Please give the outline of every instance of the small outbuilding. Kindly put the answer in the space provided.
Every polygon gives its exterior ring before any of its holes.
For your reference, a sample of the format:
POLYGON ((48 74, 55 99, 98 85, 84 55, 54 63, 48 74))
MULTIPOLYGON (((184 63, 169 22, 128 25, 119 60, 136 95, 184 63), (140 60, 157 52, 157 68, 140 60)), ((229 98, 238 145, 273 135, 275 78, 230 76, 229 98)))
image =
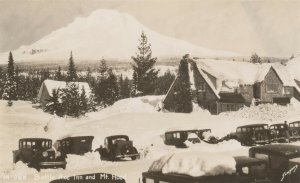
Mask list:
MULTIPOLYGON (((63 89, 67 87, 67 82, 64 81, 48 80, 49 79, 45 80, 44 81, 41 86, 37 97, 38 100, 43 107, 47 104, 47 100, 52 96, 52 91, 54 90, 63 89)), ((84 88, 87 97, 89 97, 91 93, 91 90, 89 84, 86 82, 70 82, 68 83, 73 83, 77 85, 79 89, 79 92, 81 92, 81 89, 84 88)))

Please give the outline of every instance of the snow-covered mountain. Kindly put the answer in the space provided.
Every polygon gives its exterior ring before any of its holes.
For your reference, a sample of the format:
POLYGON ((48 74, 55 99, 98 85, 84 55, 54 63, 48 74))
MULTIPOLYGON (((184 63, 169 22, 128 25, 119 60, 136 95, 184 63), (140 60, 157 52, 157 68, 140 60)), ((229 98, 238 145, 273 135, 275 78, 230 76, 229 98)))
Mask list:
MULTIPOLYGON (((63 60, 67 60, 72 49, 75 59, 80 60, 98 60, 102 58, 129 59, 137 50, 138 40, 143 30, 146 34, 152 46, 153 56, 159 57, 180 56, 189 53, 199 57, 232 56, 238 55, 230 52, 212 50, 196 46, 185 41, 164 36, 151 30, 140 23, 131 15, 113 10, 105 10, 101 9, 94 12, 87 17, 76 18, 72 23, 51 33, 40 40, 31 45, 23 46, 13 52, 16 61, 40 61, 63 60)), ((7 61, 8 53, 2 53, 0 56, 0 63, 3 63, 7 61)))

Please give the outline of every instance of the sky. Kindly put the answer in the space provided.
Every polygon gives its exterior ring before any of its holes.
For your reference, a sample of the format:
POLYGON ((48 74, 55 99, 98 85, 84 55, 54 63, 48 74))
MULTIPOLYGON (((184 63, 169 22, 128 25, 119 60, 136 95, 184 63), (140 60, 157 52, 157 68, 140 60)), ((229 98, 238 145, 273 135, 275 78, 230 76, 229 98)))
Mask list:
POLYGON ((22 45, 32 44, 55 30, 65 26, 73 21, 76 17, 87 16, 97 9, 113 9, 131 14, 140 22, 151 29, 161 34, 181 39, 203 47, 234 52, 243 55, 248 56, 255 52, 262 56, 284 57, 288 57, 294 54, 300 54, 300 0, 193 0, 0 0, 0 53, 18 48, 22 45))

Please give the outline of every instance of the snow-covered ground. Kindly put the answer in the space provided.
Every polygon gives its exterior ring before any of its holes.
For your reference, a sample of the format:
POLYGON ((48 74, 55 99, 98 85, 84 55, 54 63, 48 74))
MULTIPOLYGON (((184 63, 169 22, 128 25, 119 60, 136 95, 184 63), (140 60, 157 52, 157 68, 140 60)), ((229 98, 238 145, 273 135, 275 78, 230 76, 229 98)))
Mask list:
MULTIPOLYGON (((236 140, 225 141, 215 145, 203 143, 197 144, 190 144, 190 147, 186 149, 177 149, 172 146, 166 146, 163 142, 163 136, 164 132, 172 129, 211 128, 214 136, 222 137, 234 131, 236 127, 244 124, 259 123, 267 123, 269 124, 300 119, 300 103, 293 101, 290 106, 263 105, 255 107, 245 108, 237 112, 226 113, 218 115, 212 115, 208 112, 199 108, 190 114, 179 114, 157 111, 164 96, 148 96, 121 100, 117 102, 112 106, 97 112, 90 113, 80 119, 56 117, 43 112, 28 101, 16 101, 12 107, 6 107, 6 101, 0 101, 0 135, 1 139, 0 144, 1 151, 0 162, 0 182, 20 182, 15 178, 24 178, 21 182, 47 182, 51 179, 67 176, 82 174, 101 172, 112 173, 125 178, 128 183, 138 183, 142 172, 148 170, 152 162, 163 156, 170 156, 176 152, 181 153, 192 153, 197 152, 205 154, 211 153, 229 157, 248 154, 248 147, 242 147, 236 140), (77 135, 94 135, 93 150, 102 145, 105 137, 110 135, 123 134, 128 135, 141 154, 141 159, 134 161, 121 161, 115 162, 101 161, 98 153, 94 152, 88 153, 83 156, 69 155, 67 159, 68 164, 66 170, 60 169, 42 169, 39 173, 34 169, 28 167, 22 163, 12 164, 12 150, 17 149, 19 139, 27 137, 43 137, 50 138, 54 141, 63 137, 77 135)), ((166 171, 174 171, 171 165, 166 171)), ((182 172, 186 171, 183 166, 182 172)), ((178 159, 182 158, 179 154, 178 159)), ((215 161, 210 158, 209 161, 215 161)), ((205 168, 200 170, 205 171, 205 168)))

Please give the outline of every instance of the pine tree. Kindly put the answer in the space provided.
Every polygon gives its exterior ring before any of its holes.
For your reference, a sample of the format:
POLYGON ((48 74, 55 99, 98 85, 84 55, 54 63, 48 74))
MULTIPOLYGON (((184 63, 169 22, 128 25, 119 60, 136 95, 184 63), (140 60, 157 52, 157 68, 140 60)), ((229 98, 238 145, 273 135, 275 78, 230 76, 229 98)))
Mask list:
POLYGON ((79 117, 81 115, 80 108, 80 98, 79 87, 74 83, 67 83, 67 87, 63 89, 62 90, 61 98, 63 106, 65 110, 65 114, 69 116, 75 117, 79 117))
POLYGON ((92 92, 91 92, 89 97, 88 100, 88 111, 91 112, 96 112, 97 110, 97 105, 94 93, 92 92))
POLYGON ((184 56, 182 60, 180 62, 178 74, 178 83, 180 84, 175 85, 174 92, 174 98, 175 112, 180 112, 187 113, 192 112, 193 109, 191 91, 190 82, 188 68, 188 58, 184 56))
POLYGON ((8 105, 11 106, 12 104, 11 100, 17 100, 17 84, 15 80, 14 60, 12 54, 10 51, 8 61, 7 72, 4 84, 4 88, 2 96, 3 99, 8 100, 8 105))
POLYGON ((121 99, 128 98, 130 97, 130 91, 129 80, 126 76, 124 80, 122 75, 121 74, 119 81, 119 95, 121 99))
POLYGON ((108 71, 108 77, 106 81, 107 84, 106 85, 107 87, 105 93, 105 105, 109 106, 113 104, 119 97, 119 92, 118 87, 117 78, 114 74, 110 68, 108 71))
POLYGON ((64 116, 65 112, 63 108, 63 106, 61 102, 58 101, 60 101, 59 96, 59 90, 55 90, 55 88, 52 92, 52 96, 50 96, 50 97, 47 101, 47 103, 44 110, 45 112, 49 112, 51 114, 56 114, 56 115, 61 117, 64 116))
POLYGON ((82 87, 80 95, 80 104, 79 102, 80 107, 80 111, 81 115, 85 115, 86 112, 88 112, 88 108, 89 108, 88 104, 88 100, 86 96, 86 93, 84 87, 82 87))
POLYGON ((2 67, 0 65, 0 99, 1 99, 3 94, 4 88, 5 77, 5 73, 2 67))
POLYGON ((61 67, 59 66, 57 70, 56 72, 55 70, 55 77, 54 75, 55 80, 62 81, 63 79, 62 70, 61 72, 61 67))
POLYGON ((158 77, 157 81, 155 85, 155 90, 154 94, 157 95, 163 95, 167 94, 167 93, 175 78, 175 75, 170 72, 170 70, 169 70, 162 76, 158 77))
POLYGON ((250 59, 250 62, 253 63, 260 63, 261 65, 262 61, 261 63, 261 58, 255 53, 253 54, 252 55, 250 59))
POLYGON ((142 93, 142 95, 153 94, 154 90, 154 82, 157 78, 158 70, 157 72, 154 68, 157 58, 152 58, 151 44, 148 44, 147 36, 146 36, 144 32, 142 32, 140 40, 140 44, 138 47, 138 52, 136 56, 132 56, 132 58, 134 62, 132 65, 134 74, 133 72, 134 83, 136 83, 137 91, 142 93))
POLYGON ((67 75, 67 80, 68 82, 72 81, 76 81, 78 77, 77 74, 75 64, 73 59, 73 55, 72 52, 71 52, 69 60, 69 63, 67 75))
POLYGON ((9 52, 8 66, 7 69, 7 75, 9 78, 13 78, 15 76, 14 61, 13 57, 12 52, 9 52))

